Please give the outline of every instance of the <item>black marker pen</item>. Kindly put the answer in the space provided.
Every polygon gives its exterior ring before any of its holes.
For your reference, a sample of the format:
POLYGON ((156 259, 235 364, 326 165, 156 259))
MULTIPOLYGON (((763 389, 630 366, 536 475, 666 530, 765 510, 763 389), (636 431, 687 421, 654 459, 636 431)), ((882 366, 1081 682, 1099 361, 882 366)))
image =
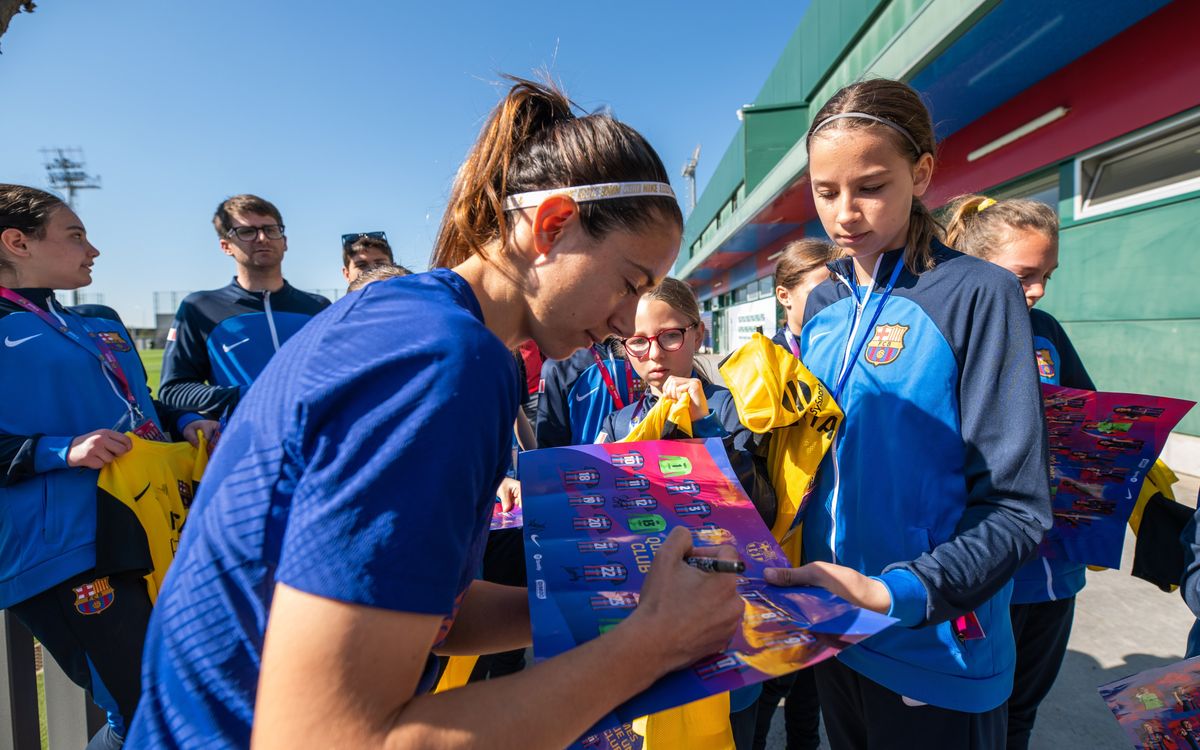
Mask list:
POLYGON ((683 559, 687 564, 698 569, 706 572, 729 573, 740 574, 744 572, 746 568, 745 563, 740 560, 729 560, 707 557, 702 557, 688 556, 683 559))

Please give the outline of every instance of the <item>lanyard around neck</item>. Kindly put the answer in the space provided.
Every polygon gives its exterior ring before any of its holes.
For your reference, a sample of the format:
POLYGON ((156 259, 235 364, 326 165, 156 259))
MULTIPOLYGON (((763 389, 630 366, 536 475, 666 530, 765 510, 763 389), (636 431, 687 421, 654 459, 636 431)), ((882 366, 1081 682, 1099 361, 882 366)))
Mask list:
POLYGON ((101 367, 109 372, 121 387, 122 395, 132 413, 140 419, 142 413, 138 401, 131 388, 128 380, 111 347, 88 327, 81 317, 80 324, 87 333, 95 348, 90 347, 77 333, 26 298, 7 288, 0 285, 0 298, 6 299, 39 318, 42 322, 99 360, 101 367))
MULTIPOLYGON (((625 403, 606 364, 600 356, 594 344, 590 350, 600 372, 606 387, 617 409, 624 408, 625 403)), ((630 364, 624 361, 623 366, 625 373, 627 392, 632 400, 634 392, 634 384, 630 364)), ((609 362, 616 368, 616 360, 610 352, 609 362)))
MULTIPOLYGON (((870 337, 893 290, 903 264, 903 258, 898 258, 887 284, 882 293, 878 304, 863 335, 847 354, 847 358, 835 388, 831 393, 835 401, 839 399, 851 373, 863 348, 870 337)), ((862 302, 863 309, 868 305, 871 297, 871 293, 869 289, 867 295, 862 302)), ((853 326, 850 335, 854 336, 853 326)))
POLYGON ((801 359, 801 353, 797 338, 785 324, 784 333, 785 340, 791 352, 796 359, 801 359))

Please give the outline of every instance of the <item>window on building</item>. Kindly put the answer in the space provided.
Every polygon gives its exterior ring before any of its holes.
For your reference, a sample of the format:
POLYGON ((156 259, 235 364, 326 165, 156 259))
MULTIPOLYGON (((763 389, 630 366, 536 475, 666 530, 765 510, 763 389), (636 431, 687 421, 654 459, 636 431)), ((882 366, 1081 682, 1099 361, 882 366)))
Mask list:
POLYGON ((733 304, 736 304, 748 301, 748 295, 749 289, 747 286, 743 286, 733 291, 733 304))
POLYGON ((1139 135, 1124 139, 1081 156, 1076 160, 1076 180, 1077 188, 1075 218, 1084 218, 1155 201, 1200 189, 1200 113, 1194 112, 1187 116, 1170 121, 1139 135))
POLYGON ((1057 168, 1048 172, 1000 187, 986 194, 999 200, 1010 199, 1026 199, 1038 201, 1046 204, 1059 213, 1059 193, 1060 187, 1059 174, 1057 168))

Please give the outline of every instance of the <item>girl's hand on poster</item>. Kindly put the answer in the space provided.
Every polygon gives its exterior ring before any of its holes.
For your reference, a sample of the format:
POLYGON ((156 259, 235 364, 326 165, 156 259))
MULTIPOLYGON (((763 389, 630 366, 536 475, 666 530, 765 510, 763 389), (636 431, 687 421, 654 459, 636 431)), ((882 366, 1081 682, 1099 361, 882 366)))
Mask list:
POLYGON ((496 491, 496 496, 500 501, 503 512, 511 512, 513 508, 521 506, 521 486, 519 481, 509 477, 504 477, 496 491))
POLYGON ((669 376, 663 384, 661 391, 664 398, 677 401, 685 392, 688 396, 690 405, 690 415, 693 420, 699 420, 708 416, 709 410, 703 390, 703 384, 698 378, 683 378, 675 376, 669 376))
POLYGON ((767 582, 779 586, 815 586, 823 588, 859 607, 886 615, 891 607, 891 594, 884 584, 851 568, 826 562, 813 562, 798 568, 767 568, 764 575, 767 582))
POLYGON ((71 443, 68 451, 67 462, 68 467, 80 467, 98 470, 125 453, 132 448, 132 440, 122 433, 107 429, 101 429, 93 432, 77 436, 71 443))
POLYGON ((659 548, 641 590, 638 606, 626 621, 631 626, 644 628, 644 634, 639 637, 647 644, 654 644, 655 655, 665 659, 665 671, 682 668, 702 657, 723 650, 741 623, 745 605, 736 590, 736 576, 732 574, 703 572, 685 563, 683 558, 688 555, 716 557, 729 560, 737 560, 736 550, 728 546, 692 549, 692 536, 684 527, 676 527, 659 548))
POLYGON ((198 447, 198 433, 203 432, 208 442, 208 447, 210 451, 214 448, 219 437, 220 423, 214 420, 199 420, 190 423, 183 429, 183 436, 187 442, 194 447, 198 447))

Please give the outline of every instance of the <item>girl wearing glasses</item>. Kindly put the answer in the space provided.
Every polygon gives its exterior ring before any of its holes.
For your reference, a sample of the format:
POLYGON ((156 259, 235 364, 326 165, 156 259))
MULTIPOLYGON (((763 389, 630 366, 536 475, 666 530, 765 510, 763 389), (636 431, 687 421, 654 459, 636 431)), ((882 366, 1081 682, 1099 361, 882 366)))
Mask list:
MULTIPOLYGON (((646 294, 639 301, 634 321, 635 333, 623 342, 633 368, 647 385, 646 392, 640 399, 606 417, 597 442, 619 441, 629 434, 661 397, 676 400, 686 393, 689 398, 694 437, 732 437, 732 449, 745 454, 739 464, 753 466, 753 434, 741 424, 730 392, 725 388, 711 383, 694 358, 704 339, 705 328, 700 318, 699 304, 690 285, 673 278, 666 278, 659 286, 646 294)), ((730 724, 738 750, 749 750, 753 744, 757 714, 756 702, 761 690, 757 685, 732 692, 730 700, 731 709, 730 724)), ((774 497, 766 501, 749 492, 769 526, 774 520, 774 497)))
POLYGON ((705 327, 700 318, 699 305, 689 285, 674 278, 666 278, 659 286, 642 297, 637 306, 634 335, 624 339, 624 347, 635 371, 647 386, 645 395, 608 416, 604 421, 596 442, 616 442, 627 436, 662 397, 677 400, 685 393, 689 396, 691 417, 697 438, 728 435, 727 424, 732 428, 741 427, 729 391, 710 382, 694 358, 704 339, 705 327))
POLYGON ((638 298, 664 278, 678 251, 683 220, 660 159, 640 134, 605 113, 576 116, 568 98, 550 87, 519 79, 488 119, 455 179, 428 272, 368 286, 315 317, 272 359, 226 428, 152 619, 145 656, 147 681, 130 740, 135 747, 249 747, 266 748, 327 747, 566 747, 602 716, 670 671, 721 648, 739 624, 743 608, 733 576, 703 574, 682 561, 692 551, 688 532, 678 528, 658 551, 637 609, 622 623, 580 647, 519 673, 432 695, 438 655, 482 654, 524 648, 531 640, 527 590, 477 580, 498 484, 509 466, 518 381, 510 350, 531 339, 550 357, 562 358, 611 334, 632 335, 638 298))

